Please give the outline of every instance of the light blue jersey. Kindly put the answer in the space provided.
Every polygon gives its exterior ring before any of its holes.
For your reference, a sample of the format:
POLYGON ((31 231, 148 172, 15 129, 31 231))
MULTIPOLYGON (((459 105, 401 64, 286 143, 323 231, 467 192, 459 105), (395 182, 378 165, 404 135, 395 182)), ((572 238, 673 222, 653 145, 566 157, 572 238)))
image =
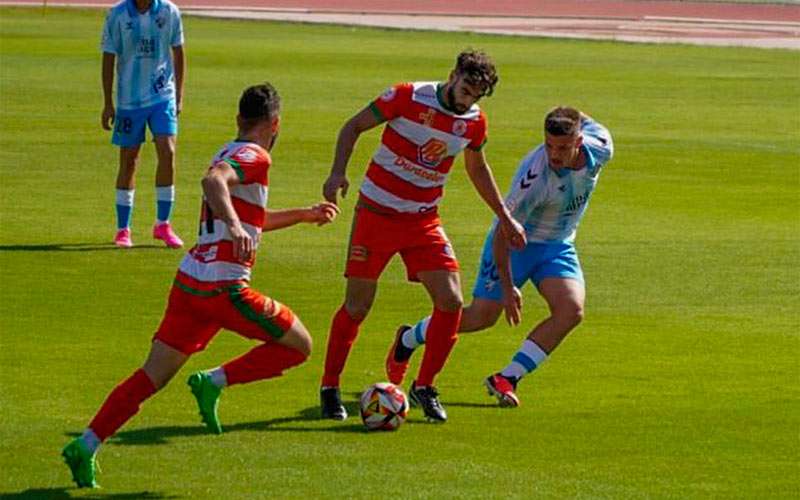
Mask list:
POLYGON ((145 14, 138 13, 134 0, 124 0, 110 9, 107 15, 103 32, 101 47, 103 52, 115 54, 117 67, 117 109, 138 109, 154 105, 175 98, 175 77, 171 49, 183 45, 184 41, 182 24, 179 9, 168 0, 153 0, 151 7, 145 14))
POLYGON ((592 193, 596 185, 602 166, 610 160, 613 154, 613 143, 609 131, 598 123, 585 117, 581 125, 581 131, 583 138, 582 150, 586 159, 586 166, 578 170, 563 168, 557 172, 550 168, 546 148, 541 145, 526 155, 521 162, 513 179, 511 188, 505 200, 513 218, 524 226, 528 241, 541 243, 568 242, 574 241, 576 229, 585 211, 592 193))

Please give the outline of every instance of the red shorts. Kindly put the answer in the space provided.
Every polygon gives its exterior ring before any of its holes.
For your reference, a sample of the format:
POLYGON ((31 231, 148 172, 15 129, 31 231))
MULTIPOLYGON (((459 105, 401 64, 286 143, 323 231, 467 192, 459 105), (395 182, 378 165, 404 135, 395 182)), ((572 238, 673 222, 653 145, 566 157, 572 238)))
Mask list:
POLYGON ((399 252, 406 266, 407 276, 410 281, 419 281, 417 274, 423 271, 444 270, 458 272, 459 266, 451 245, 442 227, 439 216, 435 213, 424 215, 388 215, 377 213, 362 206, 357 206, 352 225, 345 276, 358 278, 377 279, 394 254, 399 252))
POLYGON ((176 281, 171 290, 167 308, 163 319, 154 338, 188 355, 203 350, 221 328, 227 329, 249 338, 264 341, 282 337, 295 321, 295 316, 289 308, 270 298, 246 286, 240 285, 231 286, 217 292, 194 292, 176 281))

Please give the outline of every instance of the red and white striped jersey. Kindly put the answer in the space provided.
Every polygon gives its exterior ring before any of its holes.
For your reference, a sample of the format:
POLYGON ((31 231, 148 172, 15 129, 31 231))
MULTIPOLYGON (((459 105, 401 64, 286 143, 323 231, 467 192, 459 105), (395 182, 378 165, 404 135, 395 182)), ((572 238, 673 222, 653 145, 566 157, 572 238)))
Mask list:
POLYGON ((368 105, 379 121, 386 121, 379 148, 373 156, 360 189, 361 201, 388 213, 405 213, 414 214, 430 212, 436 209, 443 196, 443 188, 456 155, 467 147, 477 151, 483 147, 487 139, 487 118, 476 104, 465 113, 459 116, 444 105, 442 92, 445 84, 434 82, 400 83, 392 87, 368 105))
MULTIPOLYGON (((188 291, 202 294, 213 293, 215 289, 236 283, 248 282, 255 259, 255 251, 251 260, 243 263, 233 257, 232 238, 226 224, 214 214, 204 197, 202 208, 198 242, 188 253, 181 262, 176 283, 188 291)), ((211 163, 212 168, 220 162, 224 162, 231 166, 238 175, 239 183, 230 188, 231 201, 244 229, 253 239, 255 248, 257 249, 265 221, 268 196, 268 171, 271 165, 270 155, 265 149, 255 143, 243 141, 234 141, 225 145, 215 156, 211 163)))

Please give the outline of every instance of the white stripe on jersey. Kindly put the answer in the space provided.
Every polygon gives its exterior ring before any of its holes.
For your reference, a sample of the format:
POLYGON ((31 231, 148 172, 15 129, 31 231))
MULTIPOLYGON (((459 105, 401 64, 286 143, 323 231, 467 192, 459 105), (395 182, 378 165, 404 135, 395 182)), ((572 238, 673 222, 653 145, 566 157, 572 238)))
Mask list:
MULTIPOLYGON (((209 234, 206 230, 206 223, 201 224, 201 231, 198 240, 198 245, 212 244, 223 240, 234 241, 227 226, 221 219, 214 219, 213 224, 213 232, 209 234)), ((261 228, 242 222, 241 223, 243 229, 253 238, 254 248, 258 247, 262 231, 261 228)))
POLYGON ((224 262, 224 261, 204 263, 194 258, 191 254, 187 254, 182 261, 179 267, 180 271, 199 281, 208 282, 227 281, 250 280, 251 271, 249 267, 236 263, 224 262))
POLYGON ((399 178, 415 186, 422 188, 429 188, 443 186, 447 180, 448 174, 443 174, 436 171, 419 165, 405 158, 398 156, 382 143, 373 157, 373 161, 383 168, 399 178))
POLYGON ((413 85, 414 90, 412 96, 412 100, 422 104, 436 109, 444 114, 461 118, 467 120, 472 120, 477 119, 480 115, 480 109, 477 104, 473 104, 467 112, 459 116, 453 112, 446 109, 441 105, 437 96, 437 89, 440 82, 414 82, 413 85))
POLYGON ((266 207, 268 199, 268 188, 256 182, 248 184, 237 184, 230 189, 231 196, 236 197, 251 204, 261 207, 266 207))
POLYGON ((441 196, 426 204, 400 198, 382 189, 376 185, 367 177, 365 177, 361 186, 360 192, 367 197, 383 206, 391 208, 399 212, 410 213, 423 213, 435 207, 441 200, 441 196))
POLYGON ((461 152, 469 144, 470 139, 461 137, 441 131, 435 129, 418 123, 401 116, 390 121, 388 125, 405 138, 411 142, 419 146, 423 145, 433 138, 439 139, 447 144, 448 148, 447 156, 454 156, 461 152))

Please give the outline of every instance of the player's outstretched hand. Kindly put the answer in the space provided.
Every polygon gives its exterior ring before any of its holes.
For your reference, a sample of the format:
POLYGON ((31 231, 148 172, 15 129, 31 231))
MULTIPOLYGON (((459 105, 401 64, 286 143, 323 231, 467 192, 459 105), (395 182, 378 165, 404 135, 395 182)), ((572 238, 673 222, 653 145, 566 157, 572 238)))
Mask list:
POLYGON ((229 230, 231 234, 233 245, 233 257, 243 263, 252 260, 254 252, 254 246, 252 237, 244 230, 240 223, 230 225, 229 230))
POLYGON ((340 212, 339 208, 336 204, 326 201, 313 205, 309 210, 310 218, 307 222, 315 223, 320 226, 330 223, 335 219, 340 212))
POLYGON ((111 130, 111 126, 114 122, 115 118, 115 110, 113 106, 105 106, 102 111, 101 118, 101 124, 104 130, 111 130))
POLYGON ((503 305, 507 322, 511 326, 516 326, 521 322, 522 316, 522 296, 520 291, 517 287, 513 286, 511 288, 503 291, 503 305))
POLYGON ((337 194, 340 189, 342 197, 346 196, 349 186, 349 182, 345 175, 332 173, 325 182, 323 186, 323 196, 328 202, 336 204, 337 202, 337 194))
POLYGON ((512 248, 516 250, 520 250, 524 248, 527 242, 526 239, 525 231, 521 224, 511 217, 508 217, 500 221, 500 229, 512 248))

